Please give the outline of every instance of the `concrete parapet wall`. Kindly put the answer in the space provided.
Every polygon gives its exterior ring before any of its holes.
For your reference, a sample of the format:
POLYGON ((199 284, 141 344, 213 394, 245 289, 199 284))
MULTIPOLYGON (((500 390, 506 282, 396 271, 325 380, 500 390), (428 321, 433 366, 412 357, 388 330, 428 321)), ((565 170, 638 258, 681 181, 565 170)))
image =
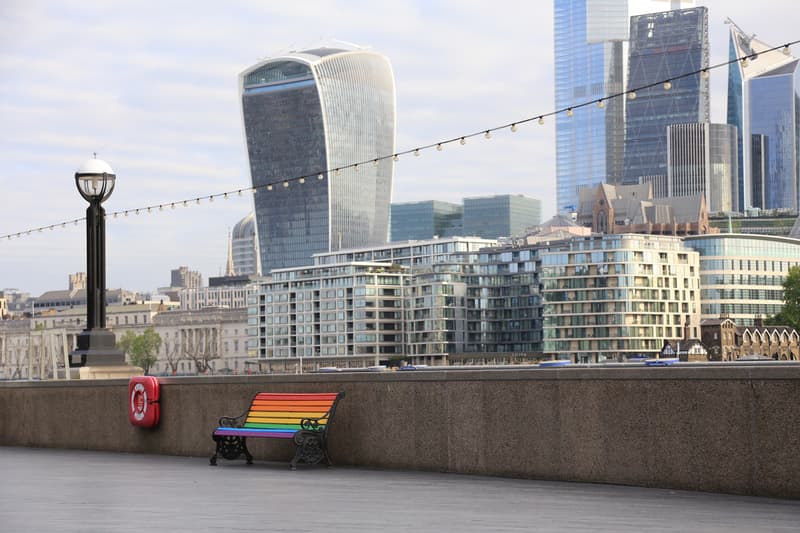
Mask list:
MULTIPOLYGON (((800 364, 666 366, 665 367, 579 368, 501 370, 466 370, 183 378, 161 378, 161 424, 153 430, 130 426, 127 415, 127 380, 0 383, 0 445, 68 448, 210 457, 214 447, 210 436, 220 415, 239 415, 247 409, 251 396, 260 391, 291 392, 346 391, 330 431, 330 451, 335 464, 394 469, 408 469, 669 488, 800 499, 800 364)), ((289 460, 293 452, 291 442, 257 440, 247 443, 257 460, 289 460)))

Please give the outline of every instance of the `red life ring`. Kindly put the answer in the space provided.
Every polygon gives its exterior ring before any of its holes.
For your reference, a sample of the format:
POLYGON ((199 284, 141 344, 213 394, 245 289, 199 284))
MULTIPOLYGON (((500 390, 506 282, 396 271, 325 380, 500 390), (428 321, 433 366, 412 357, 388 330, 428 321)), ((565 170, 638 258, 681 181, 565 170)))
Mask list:
POLYGON ((157 378, 150 376, 133 376, 129 382, 128 395, 129 417, 131 424, 142 427, 153 427, 157 425, 159 421, 160 410, 159 391, 159 384, 157 378))

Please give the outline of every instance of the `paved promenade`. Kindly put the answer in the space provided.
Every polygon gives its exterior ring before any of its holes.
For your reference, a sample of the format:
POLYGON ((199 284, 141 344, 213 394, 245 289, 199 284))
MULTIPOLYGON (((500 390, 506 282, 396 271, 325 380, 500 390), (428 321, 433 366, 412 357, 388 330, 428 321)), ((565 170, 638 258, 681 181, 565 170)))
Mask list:
POLYGON ((347 468, 301 467, 293 473, 283 464, 258 462, 252 466, 220 460, 220 467, 208 467, 208 459, 75 451, 0 447, 0 532, 96 532, 299 531, 416 531, 492 532, 497 531, 701 531, 746 531, 800 531, 800 502, 641 488, 507 479, 432 473, 381 471, 347 468))

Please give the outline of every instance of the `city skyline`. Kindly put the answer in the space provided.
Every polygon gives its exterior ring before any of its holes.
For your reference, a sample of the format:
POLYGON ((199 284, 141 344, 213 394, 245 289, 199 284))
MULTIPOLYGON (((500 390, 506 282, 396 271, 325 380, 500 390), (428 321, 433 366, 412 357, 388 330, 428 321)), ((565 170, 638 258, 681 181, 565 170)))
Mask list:
MULTIPOLYGON (((265 56, 340 39, 371 46, 392 61, 397 87, 398 152, 553 111, 553 2, 532 5, 421 3, 364 8, 338 4, 320 4, 318 9, 284 6, 191 4, 191 18, 184 3, 161 5, 157 11, 131 3, 107 7, 89 2, 67 8, 56 3, 9 3, 0 7, 0 100, 3 110, 0 138, 6 168, 2 180, 5 210, 0 235, 82 218, 86 205, 74 189, 73 172, 94 151, 117 171, 118 187, 105 206, 111 212, 189 199, 249 186, 246 151, 238 107, 236 84, 238 73, 265 56), (531 20, 540 24, 531 32, 531 20)), ((517 133, 499 132, 490 139, 471 138, 466 146, 448 145, 442 152, 426 151, 418 158, 406 156, 397 163, 392 201, 456 200, 460 197, 519 193, 542 200, 544 220, 555 213, 555 120, 544 125, 526 124, 517 133)), ((210 278, 225 271, 228 230, 252 209, 252 199, 246 196, 108 220, 108 287, 148 291, 167 284, 170 270, 184 264, 210 278)), ((0 288, 11 287, 36 295, 67 286, 68 274, 85 270, 84 227, 82 223, 0 243, 0 288)), ((727 60, 727 18, 747 22, 747 30, 776 45, 799 38, 788 17, 777 16, 793 6, 787 1, 733 4, 716 0, 697 3, 709 8, 712 65, 727 60)), ((727 69, 717 69, 711 77, 711 121, 724 122, 727 69)), ((630 15, 667 9, 665 2, 631 2, 630 15)))

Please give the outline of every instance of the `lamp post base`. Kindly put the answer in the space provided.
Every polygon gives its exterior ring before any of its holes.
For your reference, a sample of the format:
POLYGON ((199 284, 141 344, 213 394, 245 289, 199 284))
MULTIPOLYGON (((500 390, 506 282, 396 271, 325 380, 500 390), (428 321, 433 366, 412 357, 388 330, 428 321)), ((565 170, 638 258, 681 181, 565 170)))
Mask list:
POLYGON ((140 376, 145 374, 142 368, 126 364, 119 365, 108 365, 86 366, 78 368, 80 380, 89 379, 128 379, 134 376, 140 376))
POLYGON ((89 330, 83 330, 77 337, 77 349, 70 353, 70 367, 99 366, 113 366, 126 365, 124 352, 116 348, 115 336, 112 332, 104 328, 97 328, 89 330))

